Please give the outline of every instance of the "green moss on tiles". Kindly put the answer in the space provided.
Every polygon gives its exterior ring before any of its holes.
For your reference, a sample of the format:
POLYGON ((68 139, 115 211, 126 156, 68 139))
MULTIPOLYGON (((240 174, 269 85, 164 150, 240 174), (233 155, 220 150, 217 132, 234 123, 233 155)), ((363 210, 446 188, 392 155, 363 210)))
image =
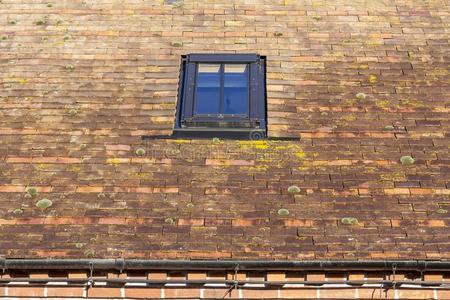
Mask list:
POLYGON ((175 223, 174 219, 170 218, 166 218, 164 221, 165 223, 171 225, 175 224, 175 223))
POLYGON ((83 247, 84 245, 85 247, 85 243, 77 243, 76 242, 75 247, 79 249, 83 247))
POLYGON ((1 40, 7 40, 9 38, 7 36, 3 36, 2 35, 1 40))
POLYGON ((88 249, 89 250, 85 250, 83 253, 85 257, 92 258, 96 255, 95 254, 94 250, 88 249))
POLYGON ((396 128, 392 125, 387 125, 383 128, 386 130, 393 130, 396 128))
POLYGON ((289 193, 294 194, 298 193, 302 190, 298 187, 299 186, 293 185, 289 187, 288 190, 289 193))
POLYGON ((70 64, 68 64, 64 66, 64 69, 69 71, 73 71, 75 69, 74 65, 70 64))
POLYGON ((173 47, 181 47, 183 46, 183 42, 179 41, 174 41, 169 44, 173 47))
POLYGON ((11 25, 16 25, 17 24, 17 20, 12 20, 8 23, 11 25))
POLYGON ((291 212, 287 209, 282 208, 280 209, 279 209, 277 213, 278 213, 279 216, 288 216, 290 213, 291 212))
POLYGON ((283 33, 281 32, 274 32, 274 36, 279 37, 283 36, 283 33))
POLYGON ((358 224, 358 220, 356 218, 352 217, 345 217, 341 219, 341 223, 345 225, 354 225, 358 224))
POLYGON ((261 244, 262 240, 262 238, 256 236, 251 238, 252 244, 258 245, 261 244))
POLYGON ((410 165, 414 164, 415 160, 410 156, 403 156, 400 158, 400 162, 403 164, 401 165, 410 165))
POLYGON ((321 112, 321 116, 328 116, 328 112, 321 112))
POLYGON ((78 114, 78 110, 74 108, 72 108, 68 110, 67 113, 72 116, 76 116, 74 115, 78 114))
POLYGON ((146 150, 143 148, 137 148, 135 152, 136 155, 139 156, 144 156, 146 154, 146 150))
POLYGON ((436 210, 436 213, 440 214, 444 214, 448 213, 448 210, 441 208, 440 208, 436 210))
POLYGON ((48 8, 52 8, 54 6, 50 3, 46 3, 48 4, 46 5, 48 8))
POLYGON ((81 149, 79 150, 83 150, 87 148, 87 144, 83 144, 85 143, 81 144, 80 144, 79 148, 81 149))
POLYGON ((43 26, 48 25, 48 16, 45 16, 43 19, 37 20, 34 24, 38 26, 43 26))
POLYGON ((212 139, 213 143, 219 143, 220 141, 220 139, 216 137, 215 137, 212 139))
POLYGON ((319 21, 323 18, 320 16, 313 16, 312 18, 317 21, 319 21))
POLYGON ((27 194, 31 197, 35 197, 38 193, 36 188, 34 187, 28 187, 26 190, 26 194, 27 194))
POLYGON ((355 95, 357 99, 362 100, 366 99, 367 95, 364 93, 360 92, 355 95))
POLYGON ((45 199, 42 199, 36 202, 36 206, 41 209, 45 209, 51 207, 53 204, 51 200, 47 199, 43 198, 45 199))
POLYGON ((97 198, 102 199, 100 198, 105 198, 106 196, 106 194, 104 193, 99 193, 98 195, 97 193, 97 198))
POLYGON ((70 38, 70 36, 69 35, 65 35, 63 39, 65 41, 69 40, 70 38))
POLYGON ((22 214, 24 212, 23 209, 19 208, 15 209, 12 211, 13 214, 18 215, 22 214))
POLYGON ((193 208, 194 208, 194 204, 192 203, 188 203, 187 202, 186 207, 190 209, 193 208))

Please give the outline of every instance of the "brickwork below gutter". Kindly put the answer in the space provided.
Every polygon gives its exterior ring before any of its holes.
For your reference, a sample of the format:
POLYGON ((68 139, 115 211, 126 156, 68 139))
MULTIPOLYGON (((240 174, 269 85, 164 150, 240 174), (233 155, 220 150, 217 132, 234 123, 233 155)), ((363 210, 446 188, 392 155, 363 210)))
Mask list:
POLYGON ((0 296, 9 298, 20 297, 52 297, 120 299, 230 299, 353 299, 450 299, 450 273, 446 272, 423 273, 409 272, 399 272, 395 274, 388 272, 306 272, 297 271, 287 272, 276 271, 258 272, 183 271, 171 272, 159 271, 103 272, 71 271, 67 272, 57 271, 39 271, 27 272, 10 271, 3 273, 0 279, 0 296))

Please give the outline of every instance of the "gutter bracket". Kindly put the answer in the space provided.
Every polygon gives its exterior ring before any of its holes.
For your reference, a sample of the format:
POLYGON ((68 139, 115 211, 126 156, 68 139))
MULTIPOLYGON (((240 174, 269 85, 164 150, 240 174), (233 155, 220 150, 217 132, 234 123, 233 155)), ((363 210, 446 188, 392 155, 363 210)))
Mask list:
POLYGON ((2 269, 2 274, 4 275, 7 269, 7 262, 5 258, 0 258, 0 265, 2 269))
POLYGON ((120 272, 118 273, 123 273, 123 271, 126 267, 126 263, 125 259, 121 258, 117 259, 115 259, 115 263, 116 269, 120 272))
POLYGON ((87 283, 86 290, 87 290, 92 287, 94 283, 93 276, 94 267, 94 263, 92 261, 90 262, 89 263, 89 268, 90 272, 89 277, 87 283))
POLYGON ((225 294, 221 299, 225 299, 232 291, 234 289, 238 289, 239 285, 239 280, 238 282, 237 278, 239 267, 239 263, 235 266, 234 270, 233 279, 233 283, 228 290, 227 290, 225 294))

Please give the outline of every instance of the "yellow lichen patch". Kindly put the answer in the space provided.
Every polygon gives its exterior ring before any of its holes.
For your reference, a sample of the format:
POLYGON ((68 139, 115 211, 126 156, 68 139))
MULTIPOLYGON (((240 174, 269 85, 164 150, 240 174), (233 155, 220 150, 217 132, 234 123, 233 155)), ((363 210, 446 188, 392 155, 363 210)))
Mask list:
POLYGON ((297 168, 299 171, 307 171, 311 169, 313 167, 309 166, 301 166, 297 168))
POLYGON ((406 180, 405 174, 401 172, 391 172, 393 173, 381 174, 380 175, 380 179, 384 181, 402 181, 406 180))
POLYGON ((50 45, 54 46, 58 47, 56 46, 61 46, 65 44, 65 42, 63 41, 58 41, 54 42, 50 45))
POLYGON ((442 69, 433 69, 435 70, 430 70, 426 72, 430 75, 439 76, 444 76, 449 74, 450 72, 448 70, 442 69))
POLYGON ((36 171, 41 171, 46 169, 47 165, 47 164, 40 163, 38 164, 34 164, 33 166, 36 171))
POLYGON ((379 39, 374 38, 370 39, 366 42, 366 45, 383 45, 384 43, 383 39, 379 39))
POLYGON ((349 122, 355 121, 357 119, 356 116, 352 115, 346 115, 341 118, 341 119, 346 121, 349 122))
POLYGON ((301 159, 304 159, 306 157, 306 153, 303 151, 299 151, 295 153, 295 156, 301 159))
POLYGON ((22 78, 21 78, 16 81, 20 84, 24 84, 28 82, 28 79, 22 78))
POLYGON ((238 146, 242 149, 248 149, 253 148, 263 150, 268 149, 270 145, 268 141, 264 140, 253 140, 249 141, 239 141, 237 142, 238 146))
POLYGON ((284 150, 288 148, 285 146, 277 146, 273 148, 276 150, 284 150))
POLYGON ((355 104, 357 102, 353 99, 344 99, 342 102, 343 104, 347 106, 351 106, 355 104))
POLYGON ((397 106, 411 106, 415 108, 421 108, 425 106, 421 101, 409 99, 403 99, 399 101, 401 103, 397 106))
POLYGON ((174 140, 174 142, 178 144, 190 143, 190 140, 178 139, 174 140))
POLYGON ((245 171, 252 172, 264 172, 268 170, 269 168, 269 166, 267 165, 258 165, 256 166, 246 166, 240 167, 240 169, 245 171))
POLYGON ((445 137, 445 133, 441 132, 425 132, 427 133, 415 134, 411 134, 411 137, 428 137, 443 138, 445 137))
POLYGON ((380 108, 388 108, 390 103, 389 100, 379 100, 375 102, 375 105, 380 108))
POLYGON ((148 180, 152 179, 152 177, 150 173, 133 172, 128 172, 129 176, 132 178, 143 180, 148 180))
POLYGON ((432 111, 437 112, 449 112, 450 114, 450 107, 448 108, 440 106, 436 107, 435 106, 432 110, 432 111))
POLYGON ((160 72, 161 68, 158 66, 146 66, 145 69, 145 71, 150 72, 160 72))
POLYGON ((114 165, 125 163, 129 163, 130 161, 130 159, 128 158, 108 158, 106 161, 107 164, 114 165))
POLYGON ((345 53, 341 51, 335 51, 337 52, 333 52, 331 56, 336 57, 344 57, 345 55, 345 53))
MULTIPOLYGON (((175 107, 175 104, 171 103, 162 103, 160 104, 143 104, 140 106, 142 110, 143 109, 153 110, 156 109, 171 109, 175 107)), ((112 106, 110 107, 119 108, 118 106, 117 106, 112 106)))
POLYGON ((79 164, 72 164, 68 166, 67 170, 71 172, 77 173, 81 171, 81 168, 79 164))
POLYGON ((24 84, 28 82, 28 79, 24 78, 17 78, 13 75, 14 76, 5 76, 2 78, 6 81, 5 82, 9 81, 13 83, 15 83, 24 84))
POLYGON ((268 149, 269 147, 269 145, 267 141, 254 141, 254 145, 256 149, 262 149, 260 150, 268 149))
POLYGON ((373 74, 372 73, 369 77, 369 82, 372 84, 376 84, 377 82, 377 76, 373 74))
POLYGON ((170 117, 150 117, 149 120, 154 123, 163 123, 171 121, 173 119, 170 117))
POLYGON ((157 91, 153 92, 153 93, 151 97, 154 98, 159 98, 168 97, 172 96, 172 92, 168 91, 157 91))
POLYGON ((286 151, 285 152, 287 156, 292 156, 293 153, 293 156, 301 160, 302 160, 306 157, 306 153, 305 153, 300 145, 291 143, 286 146, 286 151))

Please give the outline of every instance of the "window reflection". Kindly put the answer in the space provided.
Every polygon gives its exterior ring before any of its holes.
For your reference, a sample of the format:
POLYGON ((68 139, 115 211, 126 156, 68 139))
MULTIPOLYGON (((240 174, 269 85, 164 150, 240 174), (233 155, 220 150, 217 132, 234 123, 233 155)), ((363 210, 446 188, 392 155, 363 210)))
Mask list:
POLYGON ((221 65, 219 64, 199 64, 198 67, 197 85, 195 101, 195 106, 194 110, 196 114, 218 114, 220 111, 220 99, 221 77, 220 73, 221 65))
POLYGON ((249 73, 247 64, 198 64, 197 83, 194 110, 195 114, 225 114, 248 115, 249 109, 249 98, 248 81, 249 73))
POLYGON ((224 68, 224 114, 248 114, 249 107, 248 102, 248 66, 245 64, 226 64, 224 68))

